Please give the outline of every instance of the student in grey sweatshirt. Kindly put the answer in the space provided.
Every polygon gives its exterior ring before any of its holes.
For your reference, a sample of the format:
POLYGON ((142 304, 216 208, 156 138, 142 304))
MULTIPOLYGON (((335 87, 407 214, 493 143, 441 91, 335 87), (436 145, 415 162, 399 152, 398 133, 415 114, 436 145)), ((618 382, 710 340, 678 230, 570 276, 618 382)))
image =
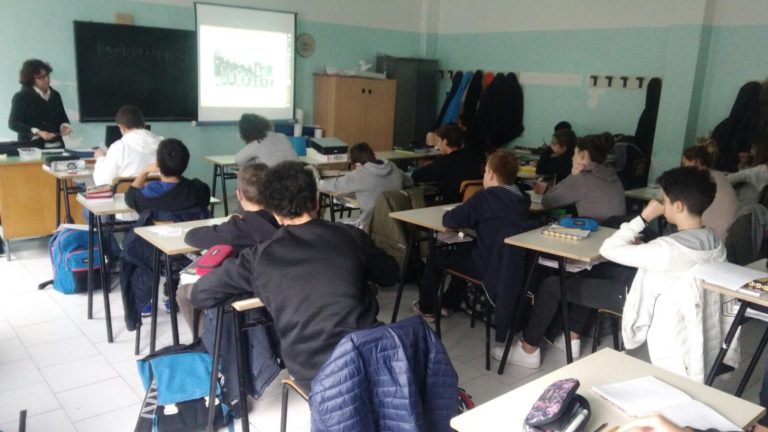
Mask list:
POLYGON ((601 222, 612 216, 624 216, 626 212, 625 196, 622 184, 614 169, 604 166, 608 151, 608 146, 601 135, 589 135, 579 139, 574 152, 571 175, 546 192, 542 198, 542 206, 546 209, 558 208, 575 205, 579 217, 589 217, 601 222))
POLYGON ((251 162, 258 162, 266 164, 268 166, 273 166, 283 161, 289 160, 296 161, 298 157, 291 143, 285 135, 273 132, 273 128, 271 122, 267 119, 261 116, 254 114, 243 114, 239 122, 239 132, 242 139, 247 143, 245 147, 238 152, 235 156, 235 160, 240 168, 251 162))
POLYGON ((350 161, 356 169, 343 176, 331 179, 322 180, 318 188, 324 192, 354 193, 362 213, 354 224, 360 228, 365 228, 370 220, 376 200, 383 192, 401 190, 413 185, 412 179, 389 161, 376 159, 375 153, 367 143, 359 143, 349 148, 350 161))

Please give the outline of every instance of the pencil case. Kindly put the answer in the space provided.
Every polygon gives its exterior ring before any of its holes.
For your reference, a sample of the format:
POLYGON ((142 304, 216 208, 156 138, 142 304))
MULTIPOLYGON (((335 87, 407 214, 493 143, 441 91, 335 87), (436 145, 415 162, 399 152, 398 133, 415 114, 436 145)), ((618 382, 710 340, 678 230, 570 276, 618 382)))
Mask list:
POLYGON ((599 225, 597 221, 591 218, 567 217, 561 217, 557 224, 567 228, 575 228, 592 231, 596 231, 599 229, 599 225))
POLYGON ((585 430, 591 413, 588 401, 582 396, 576 393, 580 382, 576 379, 571 378, 556 381, 546 388, 527 414, 524 424, 525 430, 529 432, 580 432, 585 430))
POLYGON ((232 252, 232 245, 218 244, 208 249, 207 252, 198 259, 195 269, 196 274, 201 276, 207 274, 222 263, 232 252))

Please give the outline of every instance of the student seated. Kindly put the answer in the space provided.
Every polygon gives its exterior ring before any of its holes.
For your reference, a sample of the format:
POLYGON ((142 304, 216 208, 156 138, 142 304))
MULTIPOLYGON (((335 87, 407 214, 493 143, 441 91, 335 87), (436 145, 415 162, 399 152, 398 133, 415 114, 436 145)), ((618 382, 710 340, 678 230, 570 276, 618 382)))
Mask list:
MULTIPOLYGON (((575 205, 579 217, 587 217, 592 218, 600 222, 612 216, 622 216, 626 214, 625 196, 621 181, 614 170, 604 165, 607 156, 609 144, 602 135, 589 135, 578 139, 572 160, 571 175, 544 193, 541 204, 546 209, 552 209, 575 205)), ((543 193, 539 188, 536 193, 543 193)))
POLYGON ((562 181, 571 173, 572 167, 572 161, 576 139, 575 133, 569 129, 560 129, 553 134, 551 142, 543 151, 539 159, 535 164, 536 168, 536 174, 544 176, 554 176, 556 182, 562 181))
POLYGON ((716 144, 711 140, 686 148, 683 153, 682 166, 693 166, 700 169, 708 170, 716 185, 716 194, 713 203, 703 212, 702 219, 704 225, 713 229, 717 236, 721 241, 725 240, 729 229, 736 218, 738 203, 736 192, 727 179, 724 173, 711 169, 714 164, 713 151, 717 150, 716 144))
MULTIPOLYGON (((412 304, 414 313, 420 314, 428 321, 434 321, 435 307, 434 300, 443 271, 448 268, 458 271, 471 277, 486 281, 497 281, 500 272, 516 271, 523 272, 521 259, 519 269, 513 269, 499 265, 500 249, 503 245, 503 237, 509 230, 527 223, 529 219, 530 196, 520 191, 515 183, 518 169, 518 160, 514 154, 504 151, 496 151, 488 156, 483 179, 484 190, 478 192, 464 203, 444 213, 442 223, 449 228, 469 228, 475 230, 477 237, 475 241, 458 245, 455 250, 443 249, 436 250, 436 262, 428 262, 420 285, 420 299, 412 304)), ((449 287, 442 298, 443 316, 447 316, 451 310, 459 308, 463 299, 465 281, 453 278, 449 287)))
POLYGON ((273 125, 268 119, 256 114, 243 114, 239 121, 239 132, 241 138, 247 145, 235 154, 235 162, 241 167, 250 162, 260 162, 272 167, 280 162, 288 160, 298 160, 298 156, 291 143, 284 134, 273 132, 273 125))
POLYGON ((140 213, 146 210, 167 211, 171 212, 189 209, 203 209, 210 205, 210 187, 198 179, 188 179, 182 176, 187 167, 190 156, 188 149, 180 140, 172 138, 162 140, 157 149, 157 161, 148 165, 138 174, 125 194, 125 201, 128 206, 140 213), (160 181, 147 182, 147 176, 159 171, 160 175, 160 181))
POLYGON ((320 190, 326 192, 355 193, 355 197, 359 204, 361 214, 359 218, 349 222, 361 229, 365 229, 372 216, 374 204, 382 193, 388 191, 398 191, 413 185, 411 178, 404 173, 390 161, 376 159, 375 153, 367 143, 360 143, 353 146, 349 149, 350 163, 355 167, 354 171, 337 178, 322 180, 319 186, 320 190))
MULTIPOLYGON (((137 176, 125 194, 125 203, 139 213, 139 219, 135 222, 134 227, 150 225, 158 221, 169 222, 180 222, 207 218, 210 201, 210 188, 198 179, 188 179, 182 176, 188 165, 190 155, 185 145, 179 139, 169 138, 161 141, 157 149, 156 162, 149 165, 137 176), (146 183, 148 175, 159 170, 161 180, 146 183)), ((153 261, 154 248, 131 230, 124 237, 122 254, 120 258, 120 275, 127 330, 134 330, 140 323, 139 311, 143 317, 151 313, 151 300, 153 261)), ((167 276, 165 286, 166 294, 178 281, 178 271, 188 264, 189 260, 183 256, 171 261, 173 268, 164 270, 167 276)), ((170 312, 171 302, 165 299, 165 311, 170 312)))
POLYGON ((139 175, 143 168, 155 161, 158 146, 162 138, 145 129, 145 124, 143 116, 139 108, 129 105, 125 105, 118 110, 115 120, 122 135, 121 139, 113 143, 106 152, 101 149, 95 150, 94 155, 96 161, 93 174, 94 183, 98 185, 110 185, 115 177, 131 177, 139 175))
POLYGON ((764 135, 759 135, 753 142, 752 146, 754 155, 751 167, 727 175, 727 180, 739 191, 739 202, 741 208, 757 202, 759 192, 768 184, 768 136, 764 135))
MULTIPOLYGON (((214 225, 194 228, 186 232, 184 240, 188 245, 202 249, 207 249, 218 244, 225 244, 233 246, 233 256, 237 256, 242 250, 250 248, 272 238, 279 227, 273 215, 263 208, 262 200, 258 191, 262 184, 268 167, 261 163, 249 163, 240 169, 237 174, 237 183, 236 196, 240 204, 241 212, 230 216, 228 220, 218 225, 214 225)), ((191 303, 191 296, 192 284, 179 286, 177 298, 181 312, 191 329, 193 326, 193 315, 191 303)))
POLYGON ((390 286, 398 282, 398 267, 394 259, 375 246, 363 231, 352 226, 313 218, 318 208, 318 190, 314 175, 300 162, 281 162, 267 171, 260 193, 264 208, 271 212, 282 226, 273 237, 256 248, 244 250, 236 260, 227 260, 221 266, 199 280, 192 291, 192 304, 199 309, 207 309, 245 297, 259 297, 274 318, 274 327, 279 338, 282 357, 288 370, 303 389, 310 390, 310 383, 340 340, 349 333, 379 325, 377 320, 378 304, 367 283, 390 286))
MULTIPOLYGON (((726 250, 712 229, 702 225, 702 214, 713 202, 716 192, 716 186, 708 171, 690 167, 680 167, 665 172, 656 180, 662 189, 662 202, 651 200, 638 217, 621 225, 620 229, 605 241, 600 249, 600 254, 611 261, 638 269, 623 309, 622 332, 624 343, 628 349, 633 349, 647 341, 651 362, 655 365, 703 383, 708 368, 713 364, 728 327, 721 314, 721 295, 696 286, 696 280, 689 271, 698 264, 726 261, 726 250), (647 243, 638 242, 640 233, 646 225, 662 215, 678 228, 676 233, 657 238, 647 243)), ((732 346, 728 354, 738 353, 738 346, 732 346)), ((731 364, 739 360, 726 357, 726 362, 731 364)))
POLYGON ((473 153, 463 147, 463 132, 460 127, 454 124, 442 125, 436 132, 439 139, 438 149, 443 156, 439 157, 432 162, 417 169, 410 175, 415 183, 436 182, 444 204, 461 202, 460 187, 462 180, 482 179, 482 161, 473 153))

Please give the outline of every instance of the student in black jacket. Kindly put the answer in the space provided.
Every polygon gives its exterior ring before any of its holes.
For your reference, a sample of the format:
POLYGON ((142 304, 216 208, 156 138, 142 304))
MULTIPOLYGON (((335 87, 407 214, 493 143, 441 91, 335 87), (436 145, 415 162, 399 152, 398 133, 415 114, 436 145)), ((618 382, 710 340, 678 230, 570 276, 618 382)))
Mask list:
POLYGON ((145 210, 166 211, 178 211, 196 208, 204 209, 210 205, 210 188, 204 183, 197 179, 188 179, 182 176, 188 165, 190 154, 185 145, 179 139, 169 138, 160 142, 157 151, 157 162, 149 165, 135 178, 125 195, 125 201, 128 206, 140 213, 145 210), (148 174, 159 171, 161 177, 159 181, 147 182, 148 174))
POLYGON ((575 133, 569 129, 560 129, 553 134, 551 142, 543 151, 536 165, 536 174, 546 176, 554 176, 555 181, 559 182, 565 179, 571 173, 572 167, 572 160, 576 139, 575 133))
POLYGON ((460 186, 463 180, 482 179, 482 162, 476 153, 462 147, 463 139, 463 132, 460 127, 454 124, 440 126, 436 133, 439 139, 438 148, 442 155, 431 163, 415 170, 411 175, 414 183, 437 182, 439 190, 442 196, 442 203, 455 203, 461 201, 460 186))
POLYGON ((267 170, 260 193, 265 208, 272 212, 282 226, 272 239, 255 248, 244 250, 236 260, 226 260, 221 267, 198 280, 192 293, 193 306, 200 309, 211 308, 238 298, 258 296, 273 316, 284 362, 289 372, 305 390, 309 390, 312 379, 341 339, 350 332, 377 326, 378 303, 368 285, 369 281, 386 287, 398 282, 398 268, 394 259, 375 246, 363 231, 352 226, 312 218, 318 207, 318 190, 314 175, 299 162, 286 161, 267 170))
MULTIPOLYGON (((233 246, 233 255, 237 256, 242 250, 250 248, 272 238, 279 226, 273 215, 264 209, 258 190, 264 180, 264 176, 268 167, 262 163, 249 163, 238 170, 236 195, 242 212, 231 216, 228 220, 218 225, 193 228, 186 233, 184 240, 188 245, 202 249, 207 249, 218 244, 226 244, 233 246)), ((192 283, 179 286, 177 299, 181 312, 189 326, 193 328, 193 310, 191 302, 192 283)))

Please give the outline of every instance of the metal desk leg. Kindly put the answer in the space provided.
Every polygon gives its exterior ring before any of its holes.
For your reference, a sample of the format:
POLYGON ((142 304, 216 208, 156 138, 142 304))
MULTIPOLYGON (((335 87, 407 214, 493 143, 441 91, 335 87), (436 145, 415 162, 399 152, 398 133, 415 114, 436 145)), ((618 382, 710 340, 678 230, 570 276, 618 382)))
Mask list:
MULTIPOLYGON (((532 261, 525 280, 520 297, 518 301, 521 303, 525 300, 526 295, 530 289, 533 273, 538 263, 539 252, 534 252, 532 261)), ((506 363, 514 336, 515 328, 510 327, 509 333, 507 335, 504 351, 499 365, 498 372, 499 375, 503 374, 506 363)), ((517 304, 517 308, 518 312, 521 312, 521 304, 517 304)))
POLYGON ((329 206, 330 214, 330 218, 331 222, 335 222, 335 199, 332 195, 328 195, 329 206))
POLYGON ((94 254, 93 235, 95 231, 95 217, 92 212, 88 212, 89 216, 88 225, 88 235, 87 244, 88 258, 87 281, 87 318, 92 320, 93 316, 93 270, 94 254))
POLYGON ((150 336, 150 354, 155 352, 156 337, 157 329, 157 317, 159 302, 159 298, 160 260, 160 250, 155 247, 153 261, 153 275, 152 284, 151 313, 150 336))
POLYGON ((11 256, 10 241, 6 239, 3 239, 5 252, 7 261, 11 261, 11 256))
POLYGON ((168 289, 168 293, 170 306, 170 313, 172 333, 173 342, 174 346, 179 344, 179 335, 177 318, 175 294, 176 288, 173 284, 171 266, 171 257, 167 254, 165 254, 166 272, 166 285, 168 289))
MULTIPOLYGON (((98 240, 99 246, 100 270, 99 272, 103 295, 106 325, 108 343, 113 343, 113 335, 111 317, 111 313, 109 296, 110 288, 107 276, 107 269, 106 267, 108 264, 105 259, 106 253, 104 249, 103 232, 101 218, 97 216, 96 220, 98 240)), ((92 243, 92 239, 88 240, 92 243)), ((92 298, 90 298, 91 302, 92 304, 92 298)))
MULTIPOLYGON (((216 197, 217 182, 219 165, 215 164, 214 163, 213 168, 212 186, 211 189, 212 193, 212 197, 216 197)), ((211 216, 213 216, 214 209, 214 205, 212 204, 211 203, 210 210, 211 216)))
POLYGON ((400 277, 396 298, 391 321, 392 323, 396 322, 404 288, 406 272, 410 261, 417 229, 413 226, 409 229, 408 238, 405 251, 405 255, 400 277))
POLYGON ((226 182, 225 167, 221 165, 220 170, 222 193, 222 197, 224 208, 224 216, 229 216, 228 207, 228 200, 226 186, 226 182))
POLYGON ((561 296, 561 313, 563 322, 565 346, 567 365, 573 362, 569 321, 567 292, 565 258, 563 257, 558 257, 558 261, 561 296))
POLYGON ((61 213, 61 196, 63 188, 62 187, 62 180, 57 178, 56 181, 56 202, 55 227, 58 227, 60 225, 61 217, 60 219, 61 213))
POLYGON ((722 345, 710 370, 705 383, 706 385, 711 386, 716 378, 716 373, 720 364, 722 363, 733 340, 744 318, 749 303, 745 301, 742 301, 731 326, 728 331, 722 345))
MULTIPOLYGON (((66 222, 70 224, 74 223, 74 221, 71 214, 71 210, 70 206, 69 197, 70 194, 68 186, 69 181, 65 179, 61 180, 63 189, 63 195, 65 211, 65 218, 66 222)), ((58 217, 58 211, 57 213, 57 219, 58 217)))

